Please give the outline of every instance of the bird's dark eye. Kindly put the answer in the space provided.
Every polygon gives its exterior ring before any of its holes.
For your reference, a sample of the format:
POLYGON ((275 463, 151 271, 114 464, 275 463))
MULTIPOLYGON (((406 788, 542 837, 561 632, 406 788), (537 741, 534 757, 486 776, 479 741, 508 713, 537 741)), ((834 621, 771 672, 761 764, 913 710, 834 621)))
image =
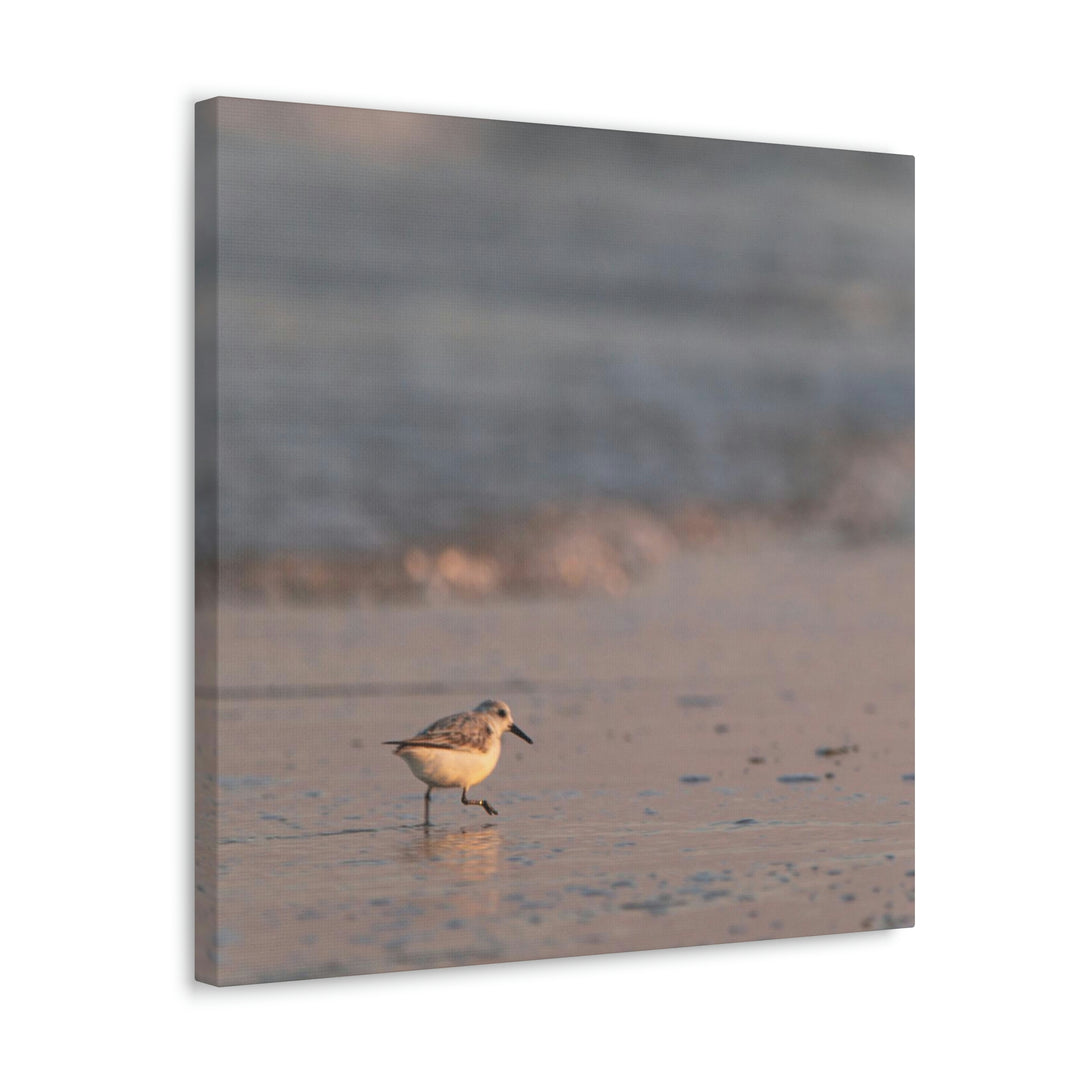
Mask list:
POLYGON ((501 707, 498 711, 498 716, 505 718, 507 715, 507 710, 501 707))

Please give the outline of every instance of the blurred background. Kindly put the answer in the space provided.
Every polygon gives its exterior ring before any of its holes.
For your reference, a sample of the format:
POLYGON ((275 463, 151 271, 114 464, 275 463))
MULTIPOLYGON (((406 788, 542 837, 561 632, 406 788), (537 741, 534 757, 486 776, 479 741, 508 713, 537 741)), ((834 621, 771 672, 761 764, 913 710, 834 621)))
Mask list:
POLYGON ((675 550, 760 528, 795 529, 841 544, 910 537, 913 529, 913 159, 901 156, 444 117, 224 99, 217 102, 217 213, 198 219, 204 256, 217 230, 218 265, 205 258, 197 285, 197 337, 203 352, 217 331, 216 375, 196 381, 197 427, 218 437, 196 439, 196 557, 202 571, 220 566, 220 588, 233 596, 298 601, 589 590, 617 593, 675 550))

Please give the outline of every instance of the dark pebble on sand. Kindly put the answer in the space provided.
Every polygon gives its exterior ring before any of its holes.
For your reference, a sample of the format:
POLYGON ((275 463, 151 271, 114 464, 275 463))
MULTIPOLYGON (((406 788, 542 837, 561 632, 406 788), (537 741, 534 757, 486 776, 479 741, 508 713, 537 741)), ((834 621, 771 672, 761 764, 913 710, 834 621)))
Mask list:
POLYGON ((680 777, 680 782, 688 784, 693 784, 709 782, 712 777, 704 775, 689 774, 680 777))
POLYGON ((658 898, 635 902, 627 902, 620 905, 623 910, 640 910, 659 915, 666 914, 669 908, 675 906, 685 906, 686 901, 674 899, 668 894, 660 894, 658 898))
POLYGON ((909 782, 914 782, 915 778, 915 774, 913 773, 902 774, 901 780, 909 782))
POLYGON ((764 764, 766 759, 760 756, 753 756, 747 759, 749 764, 757 765, 764 764))
POLYGON ((815 754, 820 757, 827 757, 843 755, 856 752, 858 751, 858 746, 853 744, 851 745, 844 745, 833 747, 826 746, 817 748, 815 754))
POLYGON ((778 782, 787 783, 819 782, 820 777, 812 774, 785 774, 777 777, 778 782))
POLYGON ((732 823, 736 826, 747 826, 745 825, 757 824, 756 819, 750 818, 742 818, 744 819, 739 819, 732 823))

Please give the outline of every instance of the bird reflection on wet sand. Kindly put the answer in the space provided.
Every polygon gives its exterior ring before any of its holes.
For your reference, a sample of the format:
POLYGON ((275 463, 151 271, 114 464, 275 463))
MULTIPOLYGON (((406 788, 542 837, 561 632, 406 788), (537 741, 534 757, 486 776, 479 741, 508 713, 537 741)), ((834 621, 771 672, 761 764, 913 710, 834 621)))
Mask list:
POLYGON ((482 881, 494 875, 497 869, 502 840, 497 827, 485 823, 478 827, 447 830, 426 826, 410 831, 409 840, 398 852, 404 862, 432 864, 432 872, 439 873, 446 872, 454 874, 464 881, 482 881))

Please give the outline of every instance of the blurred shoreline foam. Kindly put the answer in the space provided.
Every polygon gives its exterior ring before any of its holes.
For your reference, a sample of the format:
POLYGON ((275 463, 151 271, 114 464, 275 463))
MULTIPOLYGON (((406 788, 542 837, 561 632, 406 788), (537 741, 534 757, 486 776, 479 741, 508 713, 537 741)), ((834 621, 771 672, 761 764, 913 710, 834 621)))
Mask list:
POLYGON ((228 602, 264 604, 426 604, 449 598, 481 600, 503 596, 622 595, 679 552, 700 549, 745 549, 790 539, 846 546, 912 538, 914 529, 914 437, 910 434, 870 440, 851 448, 835 466, 818 499, 803 504, 745 507, 689 499, 660 509, 623 499, 594 499, 575 503, 542 505, 528 513, 479 518, 468 530, 367 552, 280 552, 236 557, 196 565, 196 603, 210 605, 216 595, 228 602))

